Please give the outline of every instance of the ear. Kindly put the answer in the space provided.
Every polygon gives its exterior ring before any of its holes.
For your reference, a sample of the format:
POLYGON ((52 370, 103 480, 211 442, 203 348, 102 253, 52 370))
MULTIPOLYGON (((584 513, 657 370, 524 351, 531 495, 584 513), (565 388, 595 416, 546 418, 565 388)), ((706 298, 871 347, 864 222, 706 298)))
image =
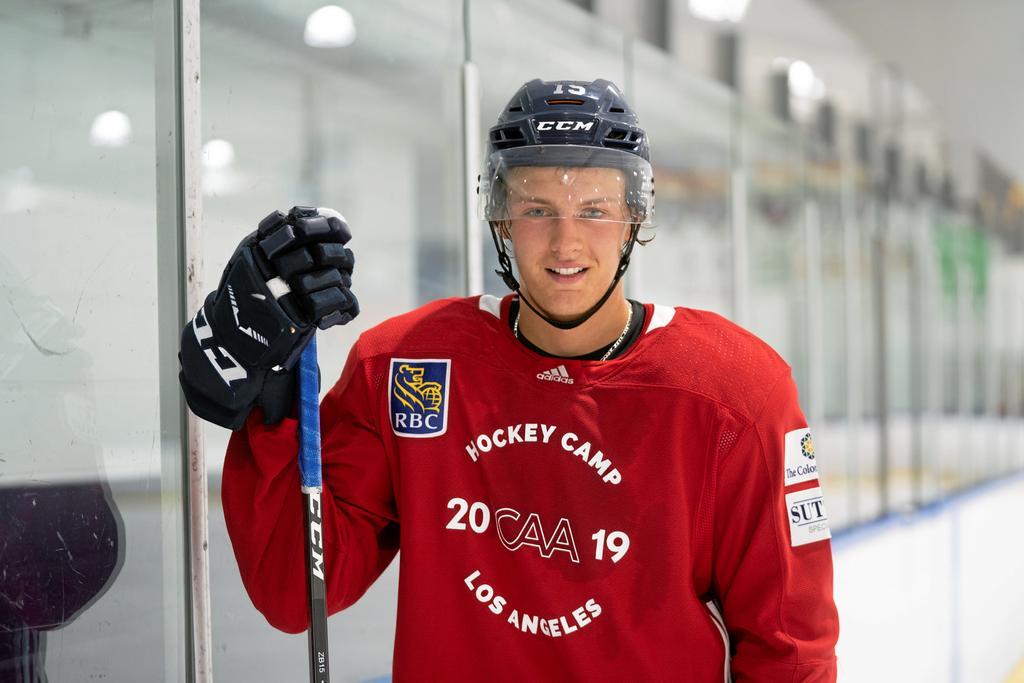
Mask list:
POLYGON ((635 232, 638 239, 639 235, 640 225, 636 223, 627 223, 620 247, 620 251, 624 251, 633 237, 635 232))
POLYGON ((635 228, 635 224, 631 223, 624 223, 624 229, 620 239, 621 245, 624 248, 630 239, 635 228))

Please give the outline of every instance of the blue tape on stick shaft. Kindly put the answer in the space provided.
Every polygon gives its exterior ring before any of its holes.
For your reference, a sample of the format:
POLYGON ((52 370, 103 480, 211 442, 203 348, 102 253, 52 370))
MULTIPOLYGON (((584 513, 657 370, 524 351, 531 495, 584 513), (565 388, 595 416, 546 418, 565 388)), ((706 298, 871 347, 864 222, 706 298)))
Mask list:
POLYGON ((299 463, 302 487, 303 491, 321 490, 322 484, 319 399, 319 377, 317 361, 316 334, 314 334, 302 352, 298 368, 299 392, 299 463))

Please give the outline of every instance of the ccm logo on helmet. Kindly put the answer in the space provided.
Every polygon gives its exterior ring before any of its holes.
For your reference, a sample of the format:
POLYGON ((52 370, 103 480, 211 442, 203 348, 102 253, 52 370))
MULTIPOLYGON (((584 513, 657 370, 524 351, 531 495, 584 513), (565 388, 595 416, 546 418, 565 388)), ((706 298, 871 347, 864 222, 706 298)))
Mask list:
POLYGON ((551 130, 566 131, 588 131, 594 126, 594 121, 577 121, 563 120, 561 121, 544 121, 538 122, 536 127, 538 131, 547 131, 551 130))

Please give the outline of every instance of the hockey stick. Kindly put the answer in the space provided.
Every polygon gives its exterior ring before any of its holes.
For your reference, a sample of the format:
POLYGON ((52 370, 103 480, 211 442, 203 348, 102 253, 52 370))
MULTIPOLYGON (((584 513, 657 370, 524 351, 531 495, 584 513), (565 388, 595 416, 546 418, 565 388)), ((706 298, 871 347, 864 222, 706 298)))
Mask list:
POLYGON ((305 532, 307 551, 307 579, 310 611, 309 646, 310 683, 329 683, 328 641, 321 501, 322 481, 319 400, 319 377, 317 361, 316 337, 315 332, 301 354, 299 365, 299 461, 305 516, 305 532))

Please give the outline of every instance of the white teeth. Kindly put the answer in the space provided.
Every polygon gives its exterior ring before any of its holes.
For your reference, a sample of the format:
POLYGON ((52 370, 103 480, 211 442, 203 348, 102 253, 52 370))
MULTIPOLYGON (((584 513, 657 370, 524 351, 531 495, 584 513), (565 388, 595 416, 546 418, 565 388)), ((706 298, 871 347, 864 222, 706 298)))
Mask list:
POLYGON ((581 267, 577 267, 573 268, 551 268, 552 271, 562 275, 572 275, 583 271, 585 269, 581 267))

